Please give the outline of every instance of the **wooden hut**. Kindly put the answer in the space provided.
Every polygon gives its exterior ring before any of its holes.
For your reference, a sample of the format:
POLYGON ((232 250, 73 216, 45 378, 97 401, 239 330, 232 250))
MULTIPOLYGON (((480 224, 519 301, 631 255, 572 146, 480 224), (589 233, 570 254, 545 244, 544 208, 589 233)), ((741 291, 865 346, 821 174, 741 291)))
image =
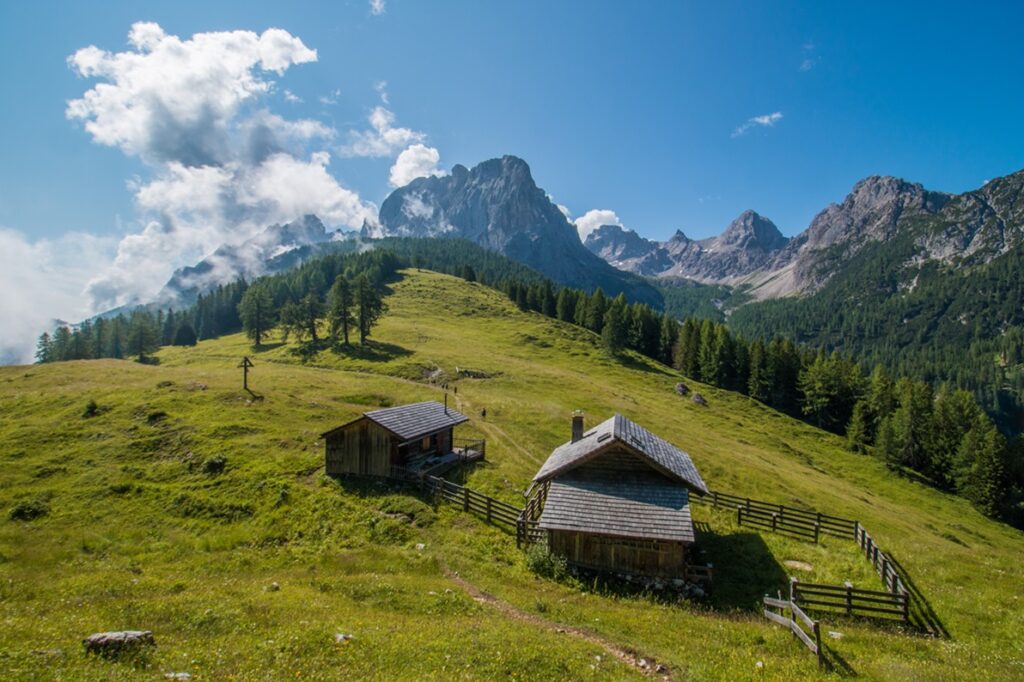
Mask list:
POLYGON ((696 540, 690 512, 690 494, 707 494, 708 490, 689 455, 618 413, 585 433, 582 414, 573 416, 572 439, 554 450, 535 476, 528 492, 527 510, 533 510, 537 528, 546 533, 549 550, 564 557, 572 564, 584 568, 660 577, 685 577, 688 560, 687 549, 696 540))
POLYGON ((466 416, 436 401, 429 401, 366 412, 359 418, 324 433, 326 469, 327 475, 351 475, 385 477, 399 477, 418 474, 436 474, 463 461, 482 458, 484 451, 483 441, 457 445, 454 436, 454 427, 469 420, 466 416))

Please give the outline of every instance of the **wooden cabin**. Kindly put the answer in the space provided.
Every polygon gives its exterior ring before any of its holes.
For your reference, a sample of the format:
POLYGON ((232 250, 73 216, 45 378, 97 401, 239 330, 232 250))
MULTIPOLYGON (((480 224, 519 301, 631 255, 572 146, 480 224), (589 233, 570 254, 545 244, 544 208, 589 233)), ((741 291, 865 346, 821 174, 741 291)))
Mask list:
POLYGON ((539 510, 538 527, 546 533, 549 550, 566 558, 570 564, 583 568, 659 577, 685 577, 689 547, 696 541, 690 510, 690 494, 707 495, 708 490, 689 455, 618 413, 585 433, 582 414, 573 416, 571 440, 555 449, 535 476, 528 492, 527 509, 539 510))
POLYGON ((469 420, 466 416, 436 401, 428 401, 367 412, 357 419, 321 434, 325 444, 326 474, 335 476, 350 475, 381 477, 402 477, 412 474, 436 473, 464 461, 483 458, 483 441, 456 447, 453 428, 469 420))

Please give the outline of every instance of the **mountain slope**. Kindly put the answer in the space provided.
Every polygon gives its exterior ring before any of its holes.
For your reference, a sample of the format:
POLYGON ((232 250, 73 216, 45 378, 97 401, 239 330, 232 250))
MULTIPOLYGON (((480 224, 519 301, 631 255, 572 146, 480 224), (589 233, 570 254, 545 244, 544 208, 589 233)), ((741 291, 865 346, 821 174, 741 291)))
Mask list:
POLYGON ((756 606, 764 592, 784 587, 790 559, 811 565, 804 578, 874 587, 877 581, 850 543, 830 538, 817 546, 733 526, 729 516, 694 509, 698 521, 708 523, 719 583, 708 607, 602 593, 591 585, 560 585, 531 575, 512 537, 450 507, 434 508, 393 489, 325 480, 318 434, 376 406, 443 396, 425 376, 443 377, 460 388, 450 399, 474 420, 461 435, 488 438, 488 462, 467 474, 470 486, 515 504, 549 450, 568 438, 570 412, 582 408, 591 424, 618 410, 688 451, 711 487, 859 518, 906 569, 954 639, 931 639, 829 615, 824 626, 844 636, 827 643, 860 678, 944 680, 953 669, 964 679, 1011 679, 1019 673, 1024 609, 1016 598, 1023 575, 1023 534, 979 516, 966 502, 887 474, 879 461, 846 452, 840 440, 737 395, 689 382, 710 401, 705 409, 673 394, 679 375, 635 355, 620 363, 603 353, 597 336, 534 314, 524 314, 497 292, 447 276, 411 271, 395 285, 372 348, 347 358, 324 352, 306 366, 283 345, 254 354, 241 335, 160 352, 161 365, 100 361, 0 369, 1 453, 0 508, 38 499, 50 512, 32 521, 0 520, 0 593, 7 626, 0 633, 1 666, 7 678, 123 679, 181 670, 203 678, 334 678, 422 679, 428 677, 578 679, 644 679, 592 644, 499 614, 469 597, 441 569, 445 566, 492 595, 560 626, 584 628, 667 664, 677 679, 810 679, 819 675, 814 661, 789 633, 766 622, 756 606), (121 627, 153 628, 158 642, 147 671, 80 655, 79 640, 93 631, 121 627), (240 390, 238 358, 252 356, 251 385, 265 400, 254 402, 240 390), (487 378, 455 380, 456 367, 471 368, 487 378), (90 397, 100 405, 100 415, 81 416, 90 397), (227 460, 220 474, 206 463, 219 455, 227 460), (334 644, 334 633, 355 634, 348 644, 334 644))
POLYGON ((513 155, 482 162, 471 169, 456 164, 449 176, 419 178, 391 193, 381 206, 378 225, 365 224, 362 231, 362 237, 456 237, 466 239, 532 267, 560 284, 591 290, 599 286, 612 295, 623 292, 633 300, 660 305, 658 292, 643 280, 624 274, 593 255, 581 244, 577 231, 543 190, 536 186, 527 163, 513 155))

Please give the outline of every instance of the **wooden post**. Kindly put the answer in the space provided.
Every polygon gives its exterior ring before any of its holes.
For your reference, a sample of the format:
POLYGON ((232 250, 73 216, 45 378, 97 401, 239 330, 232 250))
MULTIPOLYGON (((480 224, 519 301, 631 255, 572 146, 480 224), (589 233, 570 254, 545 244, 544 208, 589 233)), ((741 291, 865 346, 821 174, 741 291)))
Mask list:
POLYGON ((789 600, 791 604, 795 603, 796 599, 796 587, 797 579, 791 575, 789 586, 789 600))
POLYGON ((847 581, 844 585, 846 589, 845 599, 846 603, 846 610, 847 614, 851 614, 853 606, 852 601, 852 592, 853 584, 847 581))
POLYGON ((817 660, 819 668, 823 667, 824 663, 823 652, 822 648, 819 621, 815 620, 813 623, 813 633, 816 646, 817 660))
POLYGON ((853 532, 855 543, 858 539, 858 535, 860 526, 859 521, 854 520, 854 532, 853 532))
POLYGON ((902 609, 903 613, 902 617, 904 622, 909 622, 909 593, 904 591, 901 596, 902 596, 902 609))
POLYGON ((738 505, 737 506, 737 525, 742 525, 742 514, 743 510, 742 506, 738 505))
POLYGON ((889 564, 888 558, 883 554, 882 568, 881 573, 882 582, 885 587, 891 590, 892 589, 889 582, 888 578, 889 564))
POLYGON ((712 495, 712 502, 713 508, 717 508, 718 504, 718 492, 713 490, 712 495))
POLYGON ((814 523, 814 540, 815 544, 819 544, 820 530, 820 523, 814 523))
POLYGON ((777 526, 778 514, 774 513, 772 513, 772 531, 775 532, 777 531, 777 526))

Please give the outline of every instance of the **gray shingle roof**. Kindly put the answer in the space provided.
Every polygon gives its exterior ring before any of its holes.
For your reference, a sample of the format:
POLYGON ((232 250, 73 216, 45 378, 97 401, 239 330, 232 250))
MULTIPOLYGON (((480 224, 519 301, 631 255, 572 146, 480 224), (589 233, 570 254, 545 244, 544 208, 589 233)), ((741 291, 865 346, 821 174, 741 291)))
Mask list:
POLYGON ((443 404, 436 401, 427 401, 367 412, 363 415, 404 440, 410 440, 446 429, 468 421, 468 418, 450 407, 446 410, 443 404))
POLYGON ((571 472, 551 483, 539 522, 541 528, 553 530, 576 531, 623 537, 685 542, 692 543, 695 539, 690 510, 688 490, 683 486, 672 483, 654 473, 620 476, 600 476, 579 472, 571 472))
POLYGON ((616 414, 589 431, 578 441, 565 443, 554 450, 533 479, 534 483, 553 478, 570 470, 583 463, 592 455, 616 443, 620 443, 645 458, 665 474, 678 480, 698 492, 707 493, 708 489, 688 454, 620 414, 616 414))

